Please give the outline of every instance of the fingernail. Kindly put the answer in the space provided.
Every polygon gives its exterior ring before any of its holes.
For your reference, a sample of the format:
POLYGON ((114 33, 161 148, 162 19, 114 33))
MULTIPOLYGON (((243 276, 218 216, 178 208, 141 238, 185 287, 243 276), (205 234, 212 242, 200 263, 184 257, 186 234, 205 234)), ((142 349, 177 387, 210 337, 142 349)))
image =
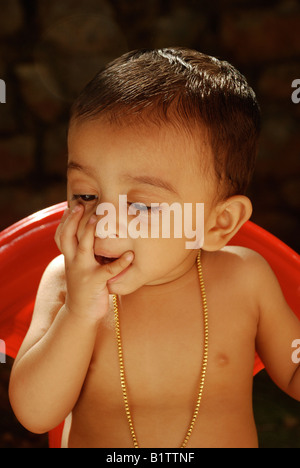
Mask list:
POLYGON ((95 224, 97 221, 97 217, 93 215, 92 216, 89 220, 89 224, 95 224))
POLYGON ((77 204, 79 205, 77 205, 73 208, 72 213, 79 213, 77 212, 81 211, 81 205, 77 204))
POLYGON ((131 262, 133 260, 134 256, 133 252, 129 252, 125 254, 125 257, 126 261, 131 262))

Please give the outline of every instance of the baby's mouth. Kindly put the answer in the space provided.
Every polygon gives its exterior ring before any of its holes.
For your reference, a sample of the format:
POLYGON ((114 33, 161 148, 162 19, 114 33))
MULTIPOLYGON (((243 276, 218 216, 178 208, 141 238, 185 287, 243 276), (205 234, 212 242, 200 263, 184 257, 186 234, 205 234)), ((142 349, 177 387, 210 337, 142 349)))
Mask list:
POLYGON ((99 255, 95 255, 95 258, 97 262, 101 265, 105 265, 111 263, 119 258, 120 257, 107 257, 99 255))

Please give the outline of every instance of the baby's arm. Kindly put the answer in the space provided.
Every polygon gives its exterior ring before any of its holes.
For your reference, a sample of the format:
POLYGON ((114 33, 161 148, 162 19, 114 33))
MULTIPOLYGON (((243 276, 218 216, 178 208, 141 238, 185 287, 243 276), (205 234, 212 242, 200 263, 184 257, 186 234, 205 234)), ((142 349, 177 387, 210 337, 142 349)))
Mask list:
POLYGON ((292 355, 294 350, 292 346, 293 341, 300 338, 300 322, 296 316, 291 310, 286 302, 276 277, 271 268, 263 258, 255 254, 252 259, 253 265, 253 282, 255 286, 260 313, 259 318, 257 337, 256 343, 257 351, 265 366, 266 370, 272 379, 282 390, 295 399, 300 400, 300 365, 293 362, 292 355))
POLYGON ((108 299, 107 280, 115 276, 130 264, 124 255, 110 265, 101 266, 95 261, 93 246, 94 242, 95 224, 89 222, 79 243, 76 236, 78 226, 83 210, 82 206, 79 211, 65 215, 59 228, 56 239, 65 258, 60 257, 50 264, 43 275, 37 296, 32 322, 13 367, 10 382, 10 400, 15 413, 22 424, 32 432, 45 433, 63 421, 72 410, 79 396, 91 359, 99 323, 108 310, 108 299), (64 276, 63 259, 65 262, 66 294, 61 293, 64 276))
POLYGON ((59 284, 56 261, 51 263, 46 270, 41 281, 31 325, 14 364, 10 381, 10 399, 12 407, 19 421, 29 430, 36 433, 45 433, 60 423, 71 411, 76 402, 91 358, 98 323, 87 320, 69 312, 59 298, 52 299, 57 295, 56 288, 59 284))

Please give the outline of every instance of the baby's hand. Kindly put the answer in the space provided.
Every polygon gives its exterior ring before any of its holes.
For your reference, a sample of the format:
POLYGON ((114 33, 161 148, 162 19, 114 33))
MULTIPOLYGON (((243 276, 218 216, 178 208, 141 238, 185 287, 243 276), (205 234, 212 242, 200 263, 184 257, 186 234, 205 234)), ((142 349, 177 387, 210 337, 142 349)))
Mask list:
POLYGON ((85 208, 81 205, 76 205, 73 211, 66 210, 58 227, 55 236, 55 240, 59 249, 65 258, 66 285, 67 289, 66 302, 66 308, 71 313, 97 321, 101 319, 107 313, 109 305, 109 292, 107 286, 107 281, 120 273, 128 267, 133 260, 133 252, 126 252, 119 258, 112 263, 100 266, 95 258, 94 251, 95 227, 97 219, 94 215, 89 220, 79 242, 77 238, 77 232, 80 220, 85 208))

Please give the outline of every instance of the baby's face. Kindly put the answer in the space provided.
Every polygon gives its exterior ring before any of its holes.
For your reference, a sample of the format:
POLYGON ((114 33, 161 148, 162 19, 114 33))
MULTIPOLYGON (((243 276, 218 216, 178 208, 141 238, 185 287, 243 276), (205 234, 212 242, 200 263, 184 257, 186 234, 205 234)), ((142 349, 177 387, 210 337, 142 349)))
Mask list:
MULTIPOLYGON (((216 191, 216 181, 213 175, 213 161, 211 151, 204 137, 199 136, 196 142, 185 132, 181 133, 170 126, 157 127, 153 125, 123 126, 109 124, 102 119, 92 121, 72 124, 69 133, 68 199, 71 209, 78 203, 85 205, 85 211, 76 236, 80 239, 86 224, 92 215, 96 213, 99 204, 108 203, 115 208, 116 217, 115 230, 109 237, 95 235, 94 252, 100 262, 102 257, 118 257, 123 253, 130 250, 134 252, 134 261, 126 273, 109 285, 110 293, 128 294, 144 286, 157 285, 172 281, 182 276, 194 265, 198 250, 186 248, 187 239, 183 233, 181 238, 175 238, 172 214, 169 238, 161 238, 162 226, 160 225, 160 237, 151 237, 152 214, 146 209, 153 204, 179 204, 184 214, 184 203, 188 203, 194 209, 190 227, 196 229, 196 204, 204 203, 205 221, 213 210, 216 191), (130 232, 124 237, 124 226, 129 227, 138 214, 138 230, 150 233, 146 236, 133 238, 130 232), (132 205, 136 210, 135 214, 127 214, 124 220, 124 208, 120 214, 119 195, 126 196, 128 205, 132 205), (122 224, 123 235, 119 235, 122 224), (201 159, 204 165, 201 169, 201 159)), ((102 216, 98 216, 99 223, 109 213, 103 212, 102 216)), ((161 221, 162 211, 159 216, 161 221)))

